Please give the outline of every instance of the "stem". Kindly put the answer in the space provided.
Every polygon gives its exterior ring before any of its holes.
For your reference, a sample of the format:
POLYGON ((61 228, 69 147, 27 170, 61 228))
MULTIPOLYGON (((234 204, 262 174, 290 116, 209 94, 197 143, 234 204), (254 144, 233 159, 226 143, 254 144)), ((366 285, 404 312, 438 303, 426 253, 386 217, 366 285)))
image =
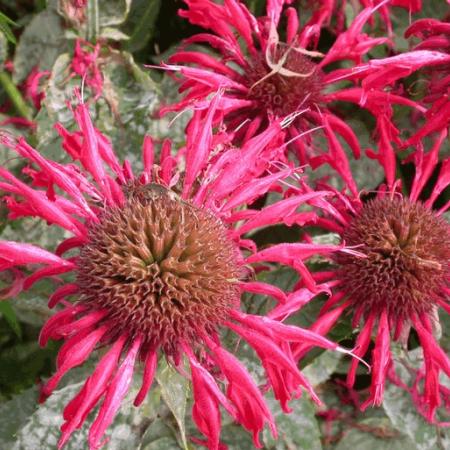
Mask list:
POLYGON ((98 0, 88 0, 87 5, 87 24, 86 37, 89 42, 94 43, 96 42, 96 39, 99 33, 99 13, 98 0))
POLYGON ((6 93, 12 102, 15 109, 20 116, 28 120, 32 120, 31 110, 20 92, 14 84, 11 79, 8 73, 4 71, 0 73, 0 84, 4 89, 6 93))

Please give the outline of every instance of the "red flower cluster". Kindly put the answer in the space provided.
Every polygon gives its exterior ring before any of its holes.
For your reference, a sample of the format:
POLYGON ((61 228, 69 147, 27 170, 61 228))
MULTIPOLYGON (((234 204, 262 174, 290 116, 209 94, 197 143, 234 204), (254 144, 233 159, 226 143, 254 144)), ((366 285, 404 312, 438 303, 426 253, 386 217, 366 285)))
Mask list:
MULTIPOLYGON (((184 98, 161 112, 193 110, 182 149, 171 149, 171 141, 164 141, 158 153, 148 135, 142 145, 142 171, 134 172, 129 161, 119 162, 110 142, 92 123, 88 106, 80 98, 72 111, 77 125, 75 132, 55 124, 71 163, 60 163, 47 159, 23 140, 0 133, 0 143, 15 151, 28 164, 19 176, 0 166, 0 185, 10 218, 36 217, 65 230, 68 237, 51 252, 25 242, 0 241, 0 270, 8 273, 13 281, 2 297, 12 297, 46 277, 59 283, 48 304, 59 309, 43 327, 39 343, 44 346, 51 339, 64 341, 57 358, 57 372, 42 386, 41 401, 50 396, 66 373, 85 362, 98 347, 108 348, 78 394, 64 408, 60 449, 98 405, 98 412, 89 432, 89 449, 97 449, 131 386, 139 361, 143 367, 141 388, 133 403, 138 406, 146 399, 161 356, 192 382, 193 401, 192 417, 204 439, 192 439, 212 450, 223 448, 220 439, 222 409, 253 435, 254 446, 261 447, 260 434, 266 424, 276 438, 276 424, 261 390, 229 346, 244 341, 256 353, 265 372, 267 383, 285 413, 304 388, 317 403, 321 402, 297 366, 300 360, 313 346, 352 354, 346 385, 353 387, 359 361, 368 359, 372 367, 371 386, 362 408, 381 404, 387 379, 402 384, 392 366, 391 341, 397 341, 406 348, 413 330, 423 351, 423 367, 416 369, 413 386, 405 385, 422 415, 434 423, 438 406, 450 407, 450 395, 440 379, 441 372, 450 377, 450 360, 437 341, 438 312, 450 313, 450 226, 445 214, 449 210, 450 160, 445 151, 450 120, 448 67, 450 63, 448 23, 421 19, 410 26, 405 34, 423 39, 412 51, 396 54, 390 38, 390 7, 400 5, 413 13, 421 9, 420 2, 361 2, 362 8, 347 28, 342 21, 334 28, 337 37, 325 53, 318 50, 321 34, 337 7, 333 0, 310 5, 314 12, 303 26, 291 0, 268 0, 264 17, 254 17, 242 1, 186 0, 180 16, 209 31, 190 37, 163 67, 180 81, 184 98), (344 101, 368 116, 373 123, 375 147, 365 152, 384 169, 384 182, 371 194, 359 189, 347 153, 358 159, 362 152, 358 136, 339 111, 344 101), (302 241, 262 245, 254 238, 255 230, 274 225, 303 227, 302 241), (275 264, 291 266, 300 278, 292 293, 254 277, 275 264), (282 323, 323 292, 329 297, 310 330, 282 323), (345 314, 352 314, 356 340, 353 353, 324 337, 345 314), (245 293, 263 294, 277 304, 264 315, 249 314, 242 299, 245 293), (427 93, 421 100, 409 98, 404 82, 419 69, 427 79, 427 93), (340 182, 339 190, 327 178, 316 178, 313 186, 302 174, 306 164, 313 170, 327 163, 340 182), (394 116, 394 105, 406 106, 416 127, 407 140, 394 116), (386 20, 388 35, 373 37, 362 30, 379 14, 386 20), (415 165, 413 185, 404 187, 398 177, 399 162, 415 165), (318 244, 308 229, 313 224, 315 232, 338 234, 340 244, 318 244), (312 270, 307 263, 313 256, 327 262, 326 268, 312 270), (206 51, 185 49, 190 44, 208 44, 215 52, 206 51), (373 49, 391 49, 388 58, 372 58, 373 49)), ((100 97, 103 85, 98 46, 77 40, 71 68, 100 97)), ((35 72, 26 86, 37 108, 43 96, 37 89, 43 73, 35 72)))
MULTIPOLYGON (((73 112, 80 131, 72 133, 57 124, 64 150, 81 165, 55 163, 45 158, 22 139, 17 141, 4 134, 1 141, 35 166, 23 170, 32 180, 32 188, 4 168, 0 168, 0 189, 10 194, 5 199, 11 219, 34 215, 71 233, 52 253, 30 244, 1 241, 0 269, 15 276, 7 296, 15 295, 43 278, 74 272, 75 281, 62 284, 50 298, 49 305, 62 307, 42 328, 40 343, 44 346, 49 339, 64 340, 57 362, 57 371, 42 388, 42 400, 49 396, 67 371, 85 362, 97 345, 111 346, 79 393, 66 407, 59 448, 63 446, 97 404, 102 404, 88 436, 90 448, 97 448, 107 427, 111 422, 130 386, 136 360, 144 361, 144 370, 141 390, 135 400, 136 406, 143 402, 152 382, 158 356, 162 352, 175 367, 181 367, 184 355, 190 363, 194 395, 193 417, 210 448, 218 448, 220 428, 220 404, 237 421, 253 433, 255 445, 260 446, 258 435, 266 422, 276 436, 275 422, 260 391, 242 364, 222 346, 219 333, 224 326, 233 331, 254 349, 265 368, 269 383, 285 411, 289 411, 288 402, 306 389, 316 398, 308 381, 302 376, 288 347, 290 343, 303 342, 328 349, 346 351, 318 334, 260 316, 244 314, 240 309, 241 292, 253 292, 270 295, 283 302, 289 301, 287 295, 275 286, 252 280, 249 269, 255 259, 256 244, 245 236, 255 228, 283 221, 284 213, 323 198, 324 192, 310 193, 279 201, 260 211, 244 210, 243 206, 264 195, 297 170, 290 166, 270 174, 273 163, 283 151, 280 142, 281 124, 275 123, 238 149, 230 144, 225 134, 212 135, 212 120, 221 98, 218 94, 210 109, 195 113, 186 136, 186 144, 177 157, 171 156, 170 143, 165 141, 158 164, 154 161, 153 143, 149 137, 143 144, 144 171, 135 177, 127 160, 121 166, 107 138, 93 127, 86 104, 80 103, 73 112), (226 395, 217 386, 218 372, 227 386, 226 395), (35 271, 27 275, 19 267, 35 266, 35 271), (72 305, 66 298, 75 295, 79 300, 72 305)), ((344 247, 325 246, 317 250, 328 255, 344 247)), ((307 257, 309 250, 300 246, 296 254, 307 257)), ((258 263, 270 260, 259 256, 258 263)))

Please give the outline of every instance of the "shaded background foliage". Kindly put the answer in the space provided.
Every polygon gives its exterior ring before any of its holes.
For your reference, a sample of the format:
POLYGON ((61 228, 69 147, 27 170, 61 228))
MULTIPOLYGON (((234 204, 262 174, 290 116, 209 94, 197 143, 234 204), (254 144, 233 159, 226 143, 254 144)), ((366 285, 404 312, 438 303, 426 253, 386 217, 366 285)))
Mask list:
MULTIPOLYGON (((0 121, 2 128, 24 136, 46 156, 57 160, 64 158, 53 123, 60 122, 70 129, 74 126, 67 104, 74 100, 74 88, 81 88, 82 80, 72 67, 76 39, 81 38, 98 45, 97 69, 103 78, 103 91, 99 96, 94 85, 85 80, 83 94, 85 98, 99 97, 90 106, 96 126, 110 137, 120 156, 137 165, 143 136, 149 132, 160 142, 168 136, 178 145, 182 143, 186 114, 171 122, 172 117, 159 119, 157 112, 160 106, 176 98, 176 85, 169 75, 144 67, 165 60, 180 41, 198 30, 175 14, 182 5, 182 0, 88 0, 86 17, 75 17, 71 8, 72 0, 0 0, 0 106, 0 121), (41 84, 46 96, 38 110, 23 94, 25 81, 35 68, 49 73, 41 84), (7 119, 17 116, 34 122, 33 127, 19 127, 7 119)), ((349 392, 343 387, 348 361, 337 354, 315 351, 303 363, 305 372, 326 404, 318 409, 305 394, 301 400, 292 402, 293 413, 282 415, 277 402, 269 399, 278 423, 280 438, 275 442, 267 431, 262 435, 265 449, 345 450, 352 448, 396 450, 416 450, 450 449, 450 433, 426 423, 416 412, 407 393, 392 384, 388 386, 382 408, 369 410, 363 414, 355 407, 355 395, 369 386, 369 378, 364 369, 360 369, 355 392, 349 392)), ((65 385, 41 405, 37 405, 38 383, 52 373, 58 345, 54 343, 42 350, 36 343, 40 328, 51 313, 46 305, 48 297, 55 287, 51 281, 42 281, 16 299, 0 302, 0 448, 17 450, 54 449, 56 445, 63 406, 74 395, 94 362, 76 370, 65 378, 65 385)), ((190 418, 191 396, 187 381, 161 360, 157 380, 144 406, 138 410, 128 400, 110 428, 107 449, 169 450, 195 447, 188 438, 197 434, 190 418)), ((4 208, 0 202, 0 233, 2 239, 20 240, 26 235, 31 241, 51 250, 62 237, 61 232, 30 219, 8 222, 4 208)), ((373 161, 365 157, 352 166, 359 186, 368 190, 375 188, 382 180, 383 175, 373 161)), ((233 450, 253 449, 251 436, 225 418, 221 439, 233 450)), ((289 228, 278 226, 259 231, 254 239, 261 243, 297 240, 302 232, 300 227, 289 228)), ((367 117, 355 114, 356 108, 347 107, 338 113, 351 121, 364 148, 373 144, 367 117)), ((291 289, 298 277, 290 268, 275 269, 258 275, 285 289, 291 289)), ((400 50, 407 50, 409 45, 402 35, 409 23, 408 11, 394 9, 395 45, 400 50)), ((396 364, 408 376, 404 362, 417 365, 421 356, 412 341, 410 352, 395 348, 396 364)), ((303 309, 293 320, 300 326, 310 326, 323 303, 318 299, 303 309)), ((332 333, 331 338, 350 348, 354 342, 350 323, 344 320, 332 333)), ((263 384, 262 374, 250 351, 242 345, 238 351, 257 380, 263 384)), ((442 1, 424 2, 422 17, 438 17, 442 15, 442 1)), ((18 173, 21 165, 6 149, 1 149, 0 162, 18 173)), ((85 448, 87 425, 65 447, 71 450, 85 448)), ((243 302, 250 309, 263 310, 270 306, 264 298, 254 295, 243 302)), ((396 108, 397 120, 408 134, 409 118, 405 109, 396 108)), ((450 349, 450 323, 443 323, 442 348, 450 349)), ((257 14, 264 10, 265 0, 248 0, 247 5, 257 14)), ((332 33, 324 31, 318 48, 328 48, 335 38, 332 33)), ((401 175, 407 185, 412 175, 408 165, 400 165, 401 175)), ((346 19, 349 23, 356 13, 349 4, 346 10, 346 19)), ((382 23, 376 23, 372 33, 382 35, 385 31, 382 23)), ((413 86, 419 74, 406 79, 407 86, 413 86)), ((314 238, 333 241, 333 235, 321 235, 314 238)), ((302 20, 308 20, 308 9, 302 9, 302 20)), ((87 53, 95 51, 86 45, 87 53)), ((311 264, 324 264, 319 260, 311 264)))

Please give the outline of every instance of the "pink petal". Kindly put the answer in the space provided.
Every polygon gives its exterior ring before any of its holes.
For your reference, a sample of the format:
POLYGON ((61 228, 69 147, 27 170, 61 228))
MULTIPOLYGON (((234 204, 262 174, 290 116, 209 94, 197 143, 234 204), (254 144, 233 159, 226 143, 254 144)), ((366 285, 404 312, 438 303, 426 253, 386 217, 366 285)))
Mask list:
POLYGON ((379 319, 378 331, 374 349, 372 352, 372 363, 373 371, 369 397, 361 406, 361 410, 365 410, 368 406, 373 405, 378 406, 382 404, 384 389, 388 368, 391 363, 390 342, 390 332, 386 310, 383 310, 379 319))
POLYGON ((41 401, 50 395, 57 386, 62 377, 71 369, 82 364, 90 356, 96 345, 105 333, 108 327, 104 326, 96 330, 92 331, 88 328, 81 331, 66 341, 59 351, 57 361, 57 371, 44 385, 41 392, 41 401))
POLYGON ((135 362, 141 343, 141 337, 135 338, 131 348, 110 383, 106 392, 105 400, 101 406, 97 416, 89 431, 88 441, 91 450, 97 449, 101 447, 100 440, 108 427, 112 422, 120 407, 122 401, 129 389, 131 385, 135 362))
POLYGON ((139 391, 134 401, 134 406, 139 406, 144 400, 152 384, 158 360, 157 356, 157 352, 153 351, 147 350, 147 354, 145 362, 144 370, 141 389, 139 391))
POLYGON ((64 410, 63 416, 65 421, 61 428, 62 434, 58 444, 58 449, 60 449, 66 444, 74 430, 80 428, 89 413, 95 406, 108 387, 112 375, 118 364, 119 358, 126 339, 126 336, 121 336, 114 344, 108 352, 100 361, 97 365, 93 373, 86 381, 83 387, 77 395, 69 403, 64 410))

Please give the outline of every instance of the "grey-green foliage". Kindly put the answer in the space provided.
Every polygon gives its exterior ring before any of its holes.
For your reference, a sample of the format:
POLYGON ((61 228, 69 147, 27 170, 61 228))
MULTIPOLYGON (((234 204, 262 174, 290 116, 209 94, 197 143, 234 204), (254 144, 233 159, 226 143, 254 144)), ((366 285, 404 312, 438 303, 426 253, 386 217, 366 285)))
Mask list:
MULTIPOLYGON (((56 444, 60 436, 60 427, 63 421, 62 412, 69 401, 76 395, 83 385, 84 381, 91 373, 94 365, 90 362, 81 367, 73 370, 66 375, 62 383, 67 385, 57 390, 42 404, 37 404, 38 388, 33 388, 25 391, 8 402, 0 405, 0 448, 10 450, 35 450, 39 448, 47 450, 56 450, 56 444)), ((159 415, 160 393, 158 387, 154 385, 145 402, 138 408, 134 407, 132 403, 140 384, 136 383, 122 403, 120 410, 106 433, 107 443, 104 450, 112 450, 135 449, 139 448, 149 430, 159 415)), ((75 431, 65 448, 72 450, 78 450, 87 448, 87 436, 89 428, 95 417, 99 408, 95 408, 79 431, 75 431)))
POLYGON ((3 65, 7 57, 8 46, 7 41, 5 34, 0 31, 0 71, 4 70, 3 69, 3 65))
POLYGON ((34 16, 23 32, 18 43, 14 57, 14 72, 13 76, 14 82, 18 84, 23 81, 36 65, 41 70, 50 70, 60 54, 68 50, 69 46, 64 34, 63 20, 54 9, 50 7, 34 16))
POLYGON ((374 450, 411 450, 413 443, 409 438, 392 429, 392 425, 388 418, 368 418, 357 422, 348 427, 335 449, 336 450, 349 450, 353 449, 374 450))
MULTIPOLYGON (((133 161, 139 160, 144 135, 148 133, 153 120, 152 116, 157 104, 158 88, 146 72, 139 68, 135 63, 131 55, 125 52, 111 51, 108 55, 99 60, 103 78, 103 94, 95 103, 89 102, 92 119, 97 127, 111 139, 115 151, 120 159, 127 158, 133 161)), ((75 125, 72 113, 67 106, 67 101, 73 98, 74 88, 81 88, 81 78, 71 75, 71 56, 67 54, 61 54, 55 63, 48 83, 47 94, 37 118, 38 130, 37 128, 38 147, 46 156, 58 160, 67 158, 61 150, 60 140, 54 128, 54 124, 58 122, 70 129, 74 129, 75 125)), ((84 91, 86 101, 95 94, 87 86, 84 91)))
MULTIPOLYGON (((414 450, 447 450, 443 443, 449 441, 450 434, 445 428, 441 429, 426 422, 424 418, 418 413, 409 393, 392 383, 386 385, 383 403, 383 407, 387 415, 395 428, 401 433, 409 437, 413 445, 414 450)), ((411 383, 411 375, 404 363, 418 368, 422 361, 422 350, 419 348, 407 353, 402 353, 394 349, 395 361, 394 360, 396 370, 403 382, 407 384, 411 383)))
POLYGON ((172 413, 178 427, 180 444, 185 448, 187 447, 185 420, 187 404, 187 400, 189 393, 189 383, 187 379, 179 374, 178 372, 164 361, 161 361, 160 364, 156 379, 160 387, 161 395, 162 398, 172 413))
POLYGON ((282 411, 277 401, 271 398, 268 401, 270 407, 274 414, 277 425, 279 436, 275 441, 267 428, 263 433, 263 441, 267 450, 290 450, 294 448, 298 448, 304 450, 322 450, 319 427, 315 415, 316 410, 314 405, 305 392, 300 399, 292 400, 290 404, 292 412, 287 414, 282 411))

